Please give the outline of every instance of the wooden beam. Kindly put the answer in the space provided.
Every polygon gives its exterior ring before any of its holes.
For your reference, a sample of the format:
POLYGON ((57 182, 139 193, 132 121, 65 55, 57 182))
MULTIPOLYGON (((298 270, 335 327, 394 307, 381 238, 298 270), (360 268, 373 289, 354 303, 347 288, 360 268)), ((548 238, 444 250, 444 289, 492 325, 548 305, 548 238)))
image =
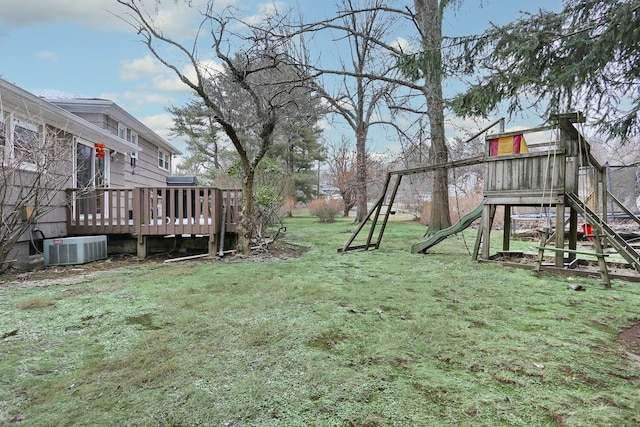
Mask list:
POLYGON ((556 125, 545 125, 547 126, 542 126, 534 128, 508 132, 499 133, 487 135, 485 138, 488 140, 491 140, 497 138, 521 135, 529 133, 541 132, 544 131, 556 129, 556 125))
POLYGON ((427 172, 442 168, 448 168, 468 166, 484 163, 486 159, 484 155, 475 157, 464 159, 436 164, 422 167, 406 169, 402 170, 390 171, 389 174, 396 175, 409 175, 427 172))

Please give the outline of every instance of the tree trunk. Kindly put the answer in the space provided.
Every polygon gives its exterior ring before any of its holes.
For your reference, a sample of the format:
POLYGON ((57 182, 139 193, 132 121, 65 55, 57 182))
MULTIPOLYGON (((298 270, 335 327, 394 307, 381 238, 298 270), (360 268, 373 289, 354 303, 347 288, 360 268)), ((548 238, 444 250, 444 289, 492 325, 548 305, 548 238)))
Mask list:
POLYGON ((356 218, 355 222, 360 223, 364 221, 368 212, 367 199, 367 184, 366 186, 367 174, 366 147, 366 132, 362 123, 356 131, 356 187, 357 209, 356 218))
POLYGON ((253 192, 255 173, 252 169, 245 177, 242 184, 243 195, 242 204, 242 209, 240 221, 238 225, 238 251, 248 256, 251 252, 251 242, 255 228, 255 219, 253 210, 253 192))
MULTIPOLYGON (((448 161, 448 148, 446 144, 444 125, 444 114, 442 82, 442 57, 441 53, 442 35, 442 18, 438 0, 414 0, 414 4, 417 21, 423 36, 423 47, 427 60, 423 62, 423 73, 425 77, 424 92, 426 100, 431 138, 431 153, 430 164, 440 164, 448 161)), ((449 210, 448 183, 448 169, 442 168, 433 172, 433 180, 431 216, 429 226, 429 234, 450 226, 451 222, 449 210)))

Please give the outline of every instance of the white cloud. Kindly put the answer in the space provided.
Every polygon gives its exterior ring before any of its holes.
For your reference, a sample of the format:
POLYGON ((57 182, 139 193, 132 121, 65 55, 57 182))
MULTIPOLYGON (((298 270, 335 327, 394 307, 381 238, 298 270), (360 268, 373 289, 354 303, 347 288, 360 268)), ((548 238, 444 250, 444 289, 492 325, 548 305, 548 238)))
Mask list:
MULTIPOLYGON (((212 60, 206 61, 201 61, 199 65, 201 70, 207 75, 207 74, 211 76, 220 73, 224 71, 224 67, 219 63, 212 60)), ((195 79, 196 75, 195 76, 195 71, 192 67, 191 69, 186 69, 183 71, 187 77, 191 79, 195 79)))
POLYGON ((153 86, 154 90, 165 92, 189 92, 189 87, 179 79, 176 75, 163 74, 155 76, 151 79, 153 86))
POLYGON ((267 3, 263 3, 257 6, 258 12, 256 14, 243 18, 243 21, 249 24, 256 25, 263 22, 267 19, 279 13, 282 13, 288 9, 288 7, 286 3, 282 1, 274 1, 267 3))
MULTIPOLYGON (((149 115, 141 118, 139 120, 161 137, 171 143, 175 147, 184 153, 187 151, 187 144, 184 139, 173 134, 171 130, 174 124, 172 115, 166 113, 164 114, 149 115)), ((175 157, 173 164, 174 169, 182 160, 182 157, 175 157)))
POLYGON ((122 80, 135 80, 152 75, 158 74, 166 70, 166 67, 157 61, 152 55, 148 54, 141 58, 123 61, 120 70, 119 75, 122 80))
MULTIPOLYGON (((0 5, 0 22, 2 27, 19 27, 59 21, 72 22, 100 30, 121 30, 132 28, 122 19, 127 13, 128 9, 113 0, 75 0, 71 1, 51 0, 35 0, 21 1, 1 0, 0 5)), ((195 17, 199 16, 198 10, 203 10, 208 0, 192 0, 188 2, 181 1, 145 2, 150 17, 152 17, 161 29, 178 37, 185 34, 191 34, 195 17), (187 7, 188 3, 194 7, 187 7)), ((216 11, 235 3, 234 0, 215 1, 216 11)))
MULTIPOLYGON (((122 80, 133 81, 139 80, 152 83, 152 90, 163 92, 191 93, 191 89, 183 82, 179 78, 173 71, 155 59, 152 55, 148 54, 141 58, 127 60, 122 62, 119 74, 122 80)), ((203 61, 200 65, 205 75, 209 75, 214 74, 223 70, 222 66, 214 61, 203 61)), ((195 71, 192 65, 187 65, 180 71, 189 79, 195 82, 197 78, 195 71)))
POLYGON ((123 27, 122 21, 112 14, 109 10, 117 10, 113 7, 116 2, 112 0, 94 0, 72 1, 46 0, 32 0, 28 1, 0 1, 0 19, 6 27, 18 27, 60 21, 69 21, 91 26, 99 29, 123 27))
POLYGON ((57 53, 49 51, 41 51, 36 53, 36 57, 41 60, 51 62, 56 62, 60 59, 57 53))
POLYGON ((172 137, 170 129, 174 125, 173 120, 173 116, 167 113, 165 114, 157 114, 143 117, 139 119, 139 120, 163 138, 168 140, 172 137))
POLYGON ((142 90, 138 91, 129 91, 118 93, 113 92, 100 94, 100 98, 108 99, 115 102, 126 110, 135 115, 135 111, 138 111, 151 104, 169 105, 175 102, 173 98, 167 95, 147 90, 142 90))
POLYGON ((333 127, 324 117, 317 122, 316 126, 323 131, 327 131, 333 129, 333 127))
POLYGON ((417 49, 406 39, 401 37, 397 37, 397 38, 389 44, 392 46, 398 48, 405 54, 409 54, 417 52, 417 49))

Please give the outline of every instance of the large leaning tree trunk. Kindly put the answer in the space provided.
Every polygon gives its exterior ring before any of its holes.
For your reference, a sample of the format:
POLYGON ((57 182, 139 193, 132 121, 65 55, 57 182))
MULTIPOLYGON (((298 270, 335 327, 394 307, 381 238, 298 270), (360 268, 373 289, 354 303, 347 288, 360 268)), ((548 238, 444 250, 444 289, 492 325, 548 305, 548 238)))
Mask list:
POLYGON ((180 43, 178 38, 167 35, 159 26, 160 19, 144 8, 142 0, 116 0, 129 11, 122 16, 138 33, 156 59, 173 71, 182 82, 190 88, 206 107, 215 123, 231 142, 237 154, 242 177, 243 197, 242 216, 239 226, 239 249, 244 253, 250 253, 251 240, 256 227, 255 221, 253 192, 256 169, 271 148, 279 126, 304 120, 305 109, 301 104, 313 97, 308 89, 306 73, 292 60, 288 51, 294 39, 290 37, 281 37, 277 27, 284 17, 266 16, 262 23, 243 23, 235 14, 239 12, 229 7, 220 13, 215 12, 213 0, 208 1, 204 9, 198 9, 188 1, 185 6, 199 12, 201 19, 198 29, 190 42, 180 43), (199 50, 203 45, 206 52, 201 56, 199 50), (184 63, 190 64, 190 69, 185 71, 184 63))

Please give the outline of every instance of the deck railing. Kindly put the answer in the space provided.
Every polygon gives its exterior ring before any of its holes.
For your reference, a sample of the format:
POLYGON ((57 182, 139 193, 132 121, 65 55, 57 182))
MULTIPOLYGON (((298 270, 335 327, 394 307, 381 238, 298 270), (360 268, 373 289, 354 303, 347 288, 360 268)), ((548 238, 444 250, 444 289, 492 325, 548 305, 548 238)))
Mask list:
POLYGON ((213 187, 141 187, 135 188, 83 190, 79 189, 67 189, 67 195, 71 202, 68 211, 67 227, 69 235, 120 234, 128 234, 140 236, 181 234, 202 235, 217 234, 221 229, 221 224, 224 219, 224 231, 229 232, 236 232, 242 201, 241 190, 224 190, 213 187))

